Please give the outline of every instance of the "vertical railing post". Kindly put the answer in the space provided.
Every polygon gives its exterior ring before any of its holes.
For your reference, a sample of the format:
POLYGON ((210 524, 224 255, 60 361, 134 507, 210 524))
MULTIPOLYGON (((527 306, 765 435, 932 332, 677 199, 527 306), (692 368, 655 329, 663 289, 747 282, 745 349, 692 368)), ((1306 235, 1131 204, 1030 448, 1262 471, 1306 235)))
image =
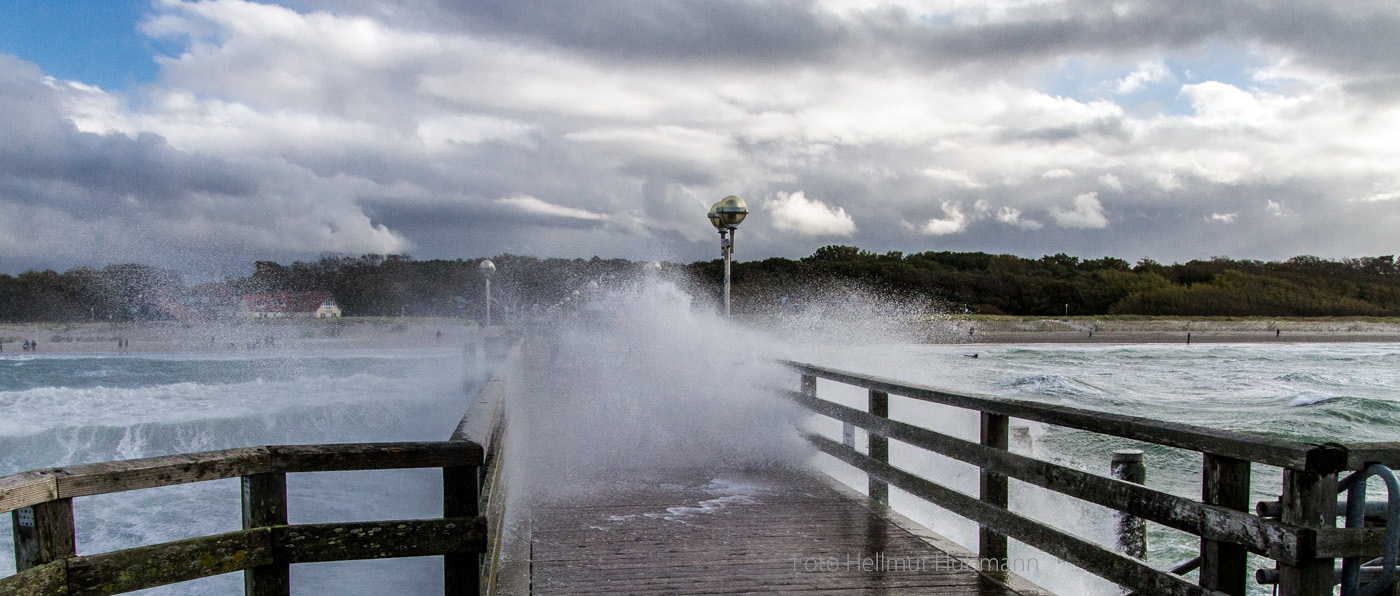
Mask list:
MULTIPOLYGON (((1246 513, 1250 508, 1250 461, 1205 453, 1202 470, 1202 502, 1217 505, 1246 513)), ((1247 588, 1247 553, 1243 546, 1203 539, 1200 548, 1201 565, 1198 584, 1203 588, 1234 596, 1245 596, 1247 588)))
MULTIPOLYGON (((1321 473, 1284 469, 1283 474, 1282 508, 1281 521, 1306 528, 1330 528, 1335 526, 1338 478, 1336 473, 1321 473)), ((1319 558, 1301 562, 1296 566, 1279 563, 1279 596, 1317 596, 1330 595, 1335 581, 1335 559, 1319 558)))
MULTIPOLYGON (((480 478, 479 465, 443 467, 443 517, 475 517, 479 515, 480 478)), ((443 556, 445 596, 476 596, 480 594, 481 566, 482 555, 478 553, 450 553, 443 556)))
MULTIPOLYGON (((868 454, 870 458, 883 463, 889 463, 889 441, 887 437, 868 432, 868 454)), ((871 415, 885 418, 889 417, 889 398, 887 393, 870 389, 868 395, 868 410, 871 415)), ((887 483, 872 476, 868 476, 868 494, 871 499, 877 502, 888 505, 889 501, 889 491, 887 483)))
MULTIPOLYGON (((1008 554, 1007 537, 983 525, 979 530, 979 557, 982 562, 983 571, 1001 570, 1006 568, 1008 554), (996 564, 996 569, 989 568, 996 564)), ((981 416, 981 445, 1005 451, 1009 449, 1009 417, 983 412, 981 416)), ((1009 507, 1009 490, 1008 479, 1005 475, 982 469, 980 473, 980 501, 1005 509, 1009 507)))
MULTIPOLYGON (((1118 512, 1117 547, 1120 552, 1139 559, 1146 558, 1146 528, 1144 519, 1122 512, 1118 512)), ((1134 449, 1117 450, 1112 454, 1111 465, 1111 473, 1114 478, 1141 485, 1146 483, 1146 469, 1143 451, 1134 449)))
POLYGON ((12 511, 13 534, 17 572, 76 555, 76 547, 72 499, 57 499, 12 511))
MULTIPOLYGON (((274 472, 246 475, 241 478, 242 496, 242 528, 249 529, 288 524, 286 474, 274 472)), ((244 572, 245 596, 290 596, 289 563, 274 560, 274 562, 249 569, 244 572)))
POLYGON ((800 392, 804 395, 810 397, 816 397, 816 377, 812 375, 802 374, 800 377, 800 392))

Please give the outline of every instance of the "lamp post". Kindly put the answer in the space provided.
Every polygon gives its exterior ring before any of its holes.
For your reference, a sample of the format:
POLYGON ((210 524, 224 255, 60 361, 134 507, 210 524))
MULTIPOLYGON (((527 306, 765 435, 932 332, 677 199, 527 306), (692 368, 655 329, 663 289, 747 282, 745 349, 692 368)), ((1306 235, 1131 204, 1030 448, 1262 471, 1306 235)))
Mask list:
POLYGON ((711 207, 708 216, 712 224, 718 231, 721 237, 721 252, 725 262, 724 275, 724 298, 726 319, 730 319, 731 311, 731 268, 732 256, 737 227, 744 219, 748 213, 747 205, 741 197, 730 195, 717 202, 711 207))
POLYGON ((491 304, 490 289, 491 279, 497 269, 495 265, 490 259, 485 259, 480 263, 479 267, 485 279, 485 295, 486 317, 486 327, 491 327, 491 304))

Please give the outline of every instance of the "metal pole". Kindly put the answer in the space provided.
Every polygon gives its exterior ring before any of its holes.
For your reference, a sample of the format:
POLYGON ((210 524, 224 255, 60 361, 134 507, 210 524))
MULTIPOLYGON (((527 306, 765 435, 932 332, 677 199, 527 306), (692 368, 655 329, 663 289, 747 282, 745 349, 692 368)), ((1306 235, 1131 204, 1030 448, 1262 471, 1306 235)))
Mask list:
POLYGON ((486 326, 490 328, 491 324, 490 282, 490 278, 488 276, 485 281, 486 316, 486 326))
POLYGON ((730 236, 726 238, 722 236, 723 253, 725 258, 724 281, 724 292, 725 312, 726 320, 730 320, 731 310, 731 292, 730 288, 731 280, 731 266, 733 242, 733 237, 737 230, 731 227, 728 230, 730 236))

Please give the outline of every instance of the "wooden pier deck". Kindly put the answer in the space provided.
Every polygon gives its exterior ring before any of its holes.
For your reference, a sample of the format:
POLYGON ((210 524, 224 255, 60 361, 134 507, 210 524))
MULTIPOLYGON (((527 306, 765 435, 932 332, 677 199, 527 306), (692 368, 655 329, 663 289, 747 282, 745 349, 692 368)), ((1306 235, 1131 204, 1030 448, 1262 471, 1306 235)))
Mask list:
POLYGON ((1008 596, 1041 592, 1018 592, 965 564, 960 557, 935 547, 920 528, 831 480, 800 472, 767 470, 721 474, 698 472, 673 473, 623 485, 623 490, 593 499, 535 509, 531 545, 532 595, 595 594, 877 594, 893 596, 909 594, 1008 596))

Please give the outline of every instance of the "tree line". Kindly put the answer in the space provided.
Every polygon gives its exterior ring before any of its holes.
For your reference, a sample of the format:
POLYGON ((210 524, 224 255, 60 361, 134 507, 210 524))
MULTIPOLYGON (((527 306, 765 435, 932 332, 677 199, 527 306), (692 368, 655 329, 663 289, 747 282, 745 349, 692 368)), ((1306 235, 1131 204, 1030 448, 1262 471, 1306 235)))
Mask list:
MULTIPOLYGON (((854 286, 898 299, 929 303, 953 312, 1039 316, 1074 315, 1228 316, 1400 316, 1400 272, 1393 255, 1329 260, 1303 255, 1283 261, 1238 260, 1222 257, 1165 265, 1145 258, 1134 264, 1115 258, 1087 259, 1061 254, 1033 258, 977 252, 874 253, 851 246, 831 245, 800 259, 773 258, 733 264, 734 311, 739 315, 777 312, 835 299, 854 286)), ((326 290, 335 297, 345 316, 426 316, 480 318, 484 313, 484 280, 479 259, 415 260, 407 255, 326 255, 313 262, 256 262, 250 275, 188 286, 177 272, 135 263, 56 271, 29 271, 13 276, 0 274, 0 322, 105 320, 109 321, 223 318, 231 315, 244 294, 326 290)), ((504 254, 492 258, 497 266, 492 288, 493 312, 519 317, 563 304, 578 291, 626 284, 648 274, 644 263, 622 259, 561 259, 504 254)), ((703 299, 718 300, 721 290, 723 261, 665 264, 662 273, 703 299)))

